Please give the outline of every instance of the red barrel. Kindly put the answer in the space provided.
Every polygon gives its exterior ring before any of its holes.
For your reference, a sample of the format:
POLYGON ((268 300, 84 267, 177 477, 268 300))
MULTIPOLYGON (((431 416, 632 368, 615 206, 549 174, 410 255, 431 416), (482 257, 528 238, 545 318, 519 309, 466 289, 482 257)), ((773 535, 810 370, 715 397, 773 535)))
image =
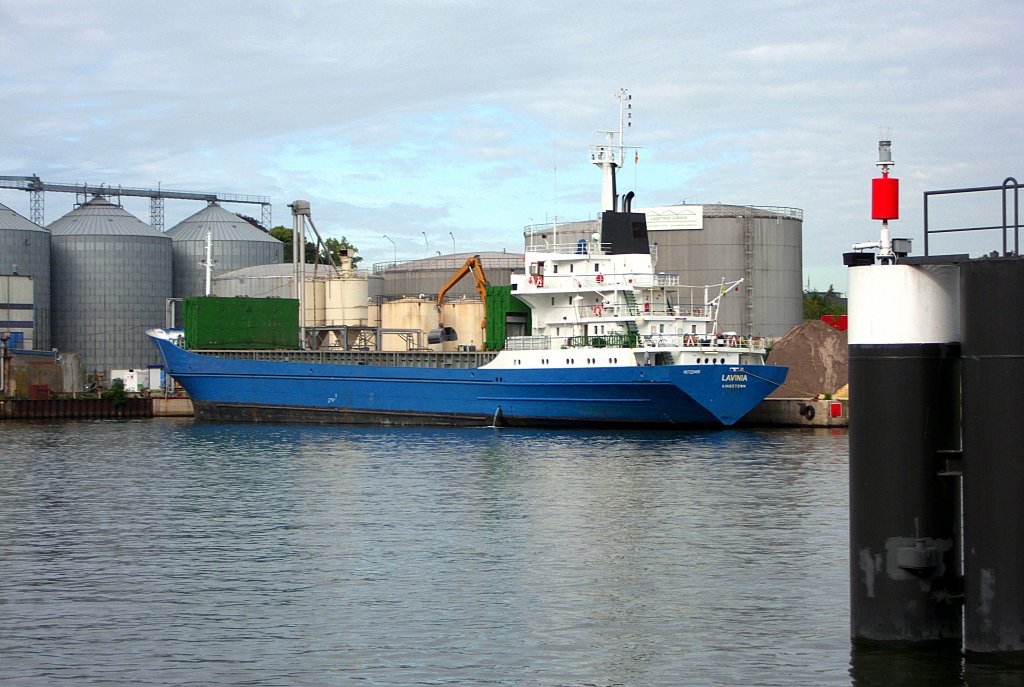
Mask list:
POLYGON ((890 176, 872 179, 872 219, 879 220, 899 219, 899 180, 890 176))

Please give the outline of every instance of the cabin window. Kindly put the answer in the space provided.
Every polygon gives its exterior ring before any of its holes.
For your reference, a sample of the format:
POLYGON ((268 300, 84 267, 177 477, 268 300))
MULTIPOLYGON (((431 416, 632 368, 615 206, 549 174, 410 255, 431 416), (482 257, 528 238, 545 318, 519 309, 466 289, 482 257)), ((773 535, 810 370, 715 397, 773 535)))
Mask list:
POLYGON ((555 299, 553 296, 551 299, 551 306, 554 307, 555 305, 555 299))
POLYGON ((558 273, 558 265, 557 263, 553 265, 553 273, 556 274, 558 273))
POLYGON ((569 265, 570 269, 570 273, 574 272, 574 265, 572 264, 569 265))
POLYGON ((599 272, 600 270, 600 265, 598 264, 594 264, 594 269, 595 273, 599 272))

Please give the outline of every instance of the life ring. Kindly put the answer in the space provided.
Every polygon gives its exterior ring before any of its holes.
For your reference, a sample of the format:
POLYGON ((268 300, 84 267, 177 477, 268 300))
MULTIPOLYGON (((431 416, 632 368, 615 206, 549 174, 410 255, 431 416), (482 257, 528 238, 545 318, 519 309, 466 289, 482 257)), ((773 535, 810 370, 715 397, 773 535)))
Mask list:
POLYGON ((544 279, 542 275, 538 275, 537 274, 535 282, 538 288, 543 287, 544 283, 544 279))
POLYGON ((696 337, 692 335, 687 335, 684 339, 684 346, 696 346, 696 337))
POLYGON ((603 308, 600 304, 593 306, 593 312, 594 316, 598 317, 602 317, 603 313, 603 308))
POLYGON ((531 274, 531 276, 529 276, 528 281, 529 284, 533 284, 534 282, 534 278, 531 274))
POLYGON ((596 276, 596 281, 598 284, 602 284, 604 280, 603 274, 599 273, 596 276))
POLYGON ((702 309, 700 308, 695 308, 694 311, 694 316, 698 317, 702 316, 702 309))
POLYGON ((731 347, 736 347, 738 343, 737 337, 733 336, 731 336, 728 340, 728 345, 731 347))

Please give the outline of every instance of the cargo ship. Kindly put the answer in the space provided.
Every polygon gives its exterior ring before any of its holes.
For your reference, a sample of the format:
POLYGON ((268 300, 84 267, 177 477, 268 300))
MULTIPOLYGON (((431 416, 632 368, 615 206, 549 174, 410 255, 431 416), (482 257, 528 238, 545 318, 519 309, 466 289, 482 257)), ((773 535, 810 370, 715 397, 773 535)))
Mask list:
MULTIPOLYGON (((742 280, 699 286, 680 286, 678 276, 654 272, 643 213, 604 211, 599 236, 562 245, 544 233, 528 234, 523 273, 514 276, 506 292, 529 309, 531 328, 529 335, 507 337, 498 351, 265 350, 187 350, 181 331, 156 329, 148 333, 163 356, 168 373, 187 390, 198 418, 208 420, 459 426, 559 426, 632 427, 727 426, 735 423, 785 380, 786 368, 764 364, 765 342, 760 338, 717 331, 720 303, 742 280)), ((429 339, 440 344, 458 335, 449 327, 438 327, 429 339)), ((487 318, 505 318, 505 311, 487 311, 487 318)))
MULTIPOLYGON (((163 357, 168 373, 187 390, 198 418, 208 420, 440 426, 722 427, 734 424, 784 381, 787 368, 765 364, 765 340, 719 329, 718 318, 721 303, 743 280, 696 286, 681 285, 678 275, 656 272, 644 213, 632 212, 632 191, 620 200, 615 192, 615 173, 624 153, 620 142, 592 147, 591 159, 605 171, 600 229, 588 238, 559 236, 558 226, 526 230, 523 271, 504 287, 505 300, 489 298, 477 264, 473 273, 488 306, 485 320, 504 323, 511 303, 528 314, 528 333, 487 342, 489 350, 188 350, 180 331, 157 330, 148 332, 163 357)), ((457 333, 440 323, 427 339, 434 346, 457 338, 457 333)))

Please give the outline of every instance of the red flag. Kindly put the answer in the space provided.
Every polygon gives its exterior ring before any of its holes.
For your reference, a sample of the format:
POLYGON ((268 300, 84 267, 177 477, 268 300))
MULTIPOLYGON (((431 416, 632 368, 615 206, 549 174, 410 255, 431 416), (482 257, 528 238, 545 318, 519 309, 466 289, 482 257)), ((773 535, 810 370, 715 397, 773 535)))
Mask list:
POLYGON ((638 164, 639 160, 639 157, 638 150, 635 154, 634 164, 638 164))

